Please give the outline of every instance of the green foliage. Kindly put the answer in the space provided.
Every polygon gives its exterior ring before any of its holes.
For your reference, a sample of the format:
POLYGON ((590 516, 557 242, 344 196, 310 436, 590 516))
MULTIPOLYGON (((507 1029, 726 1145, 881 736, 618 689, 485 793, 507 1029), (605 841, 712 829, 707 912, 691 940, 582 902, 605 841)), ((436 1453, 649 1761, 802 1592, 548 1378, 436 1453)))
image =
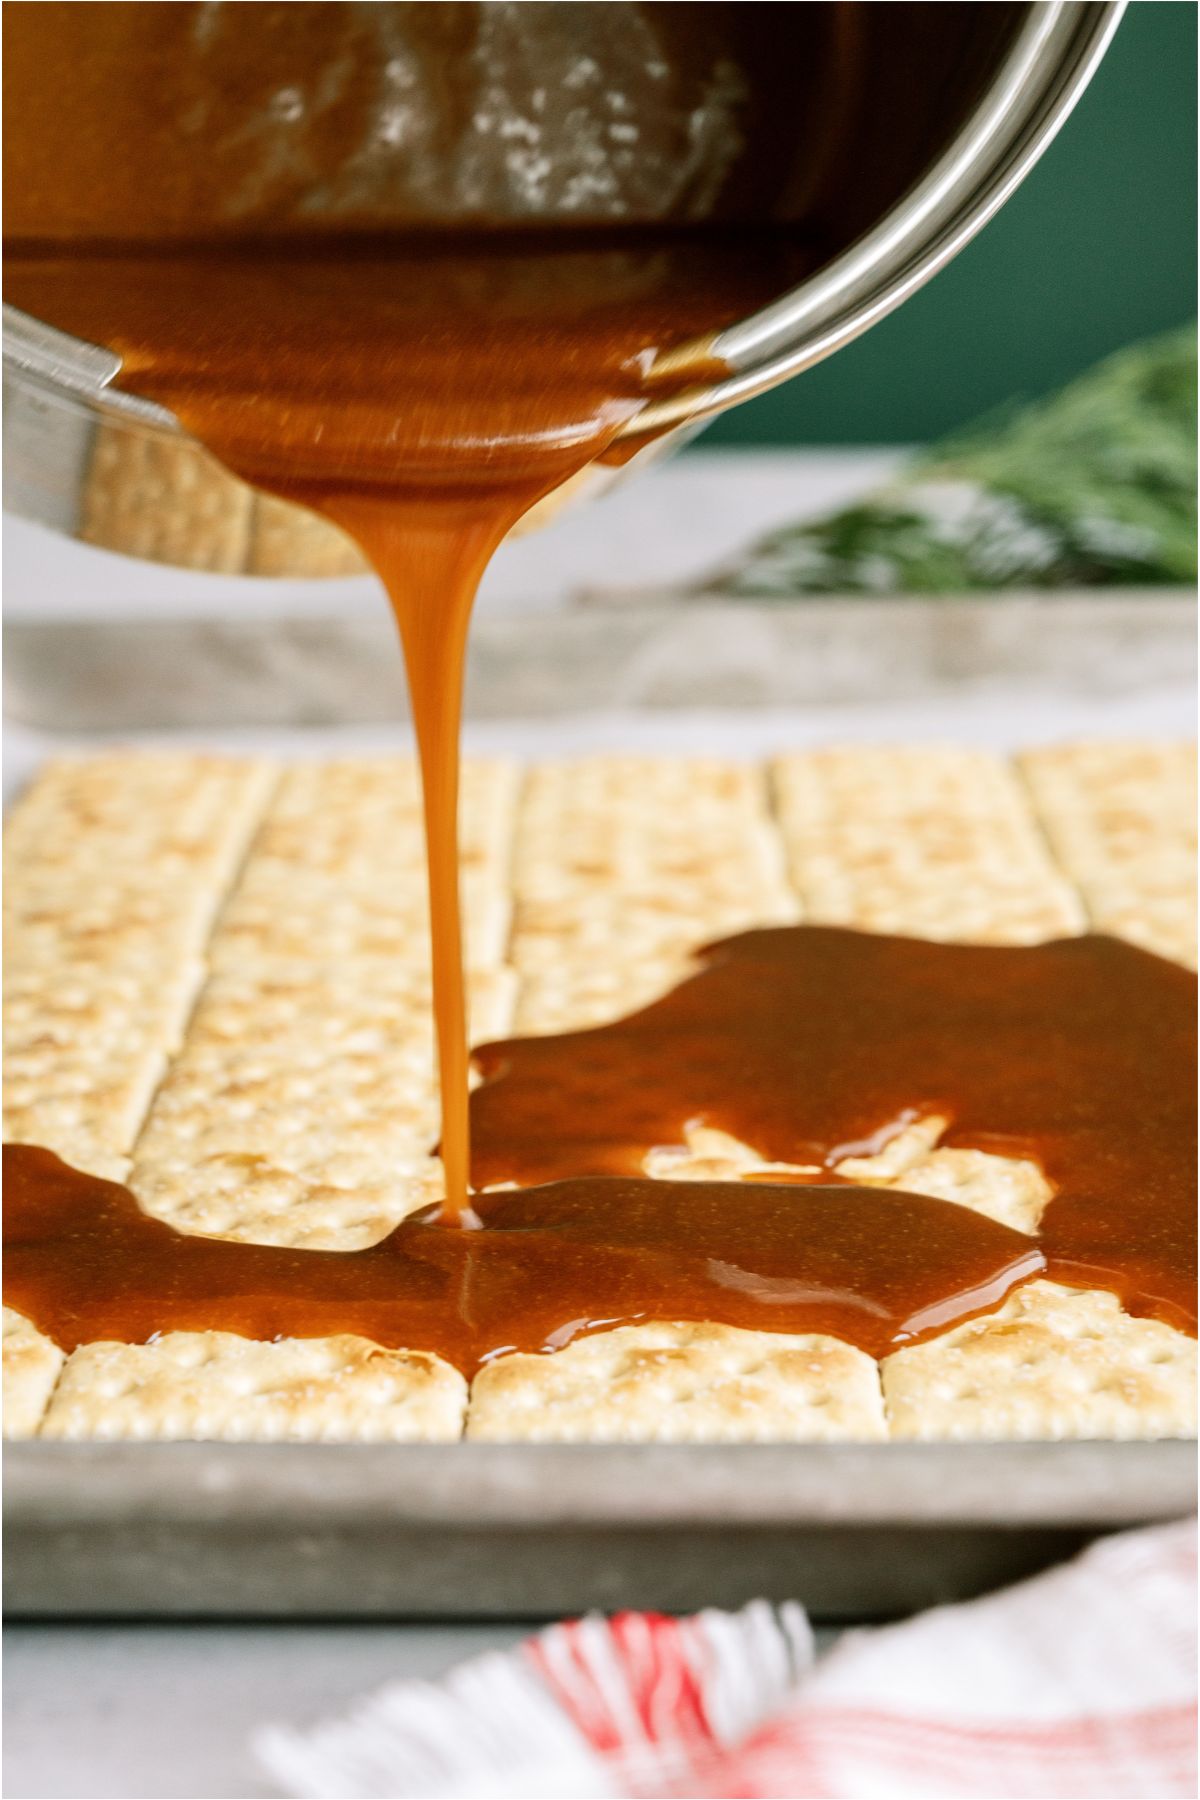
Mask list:
POLYGON ((773 533, 708 586, 741 595, 780 598, 811 593, 958 593, 999 589, 1194 583, 1197 575, 1197 351, 1194 327, 1119 352, 1050 399, 988 418, 921 457, 889 488, 846 510, 773 533))

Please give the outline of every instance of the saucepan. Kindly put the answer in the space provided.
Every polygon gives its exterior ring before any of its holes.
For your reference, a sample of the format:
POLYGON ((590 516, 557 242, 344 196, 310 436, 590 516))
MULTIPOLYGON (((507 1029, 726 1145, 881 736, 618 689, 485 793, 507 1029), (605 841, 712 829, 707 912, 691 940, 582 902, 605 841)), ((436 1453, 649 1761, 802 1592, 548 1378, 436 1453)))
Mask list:
MULTIPOLYGON (((805 14, 858 15, 859 32, 897 31, 916 14, 928 48, 906 65, 878 51, 858 68, 849 61, 796 73, 800 92, 819 95, 828 114, 806 192, 791 202, 836 219, 831 252, 798 286, 721 332, 710 348, 726 372, 704 384, 672 392, 636 419, 638 445, 622 466, 586 469, 553 506, 599 491, 680 445, 709 418, 817 363, 892 311, 950 260, 992 217, 1050 144, 1089 81, 1119 22, 1124 5, 1046 1, 1026 5, 800 8, 805 14)), ((342 574, 358 565, 357 553, 329 528, 271 500, 269 528, 257 535, 224 528, 253 503, 242 485, 218 467, 163 408, 115 384, 121 359, 104 348, 78 341, 27 315, 4 307, 4 501, 9 510, 69 535, 166 563, 284 576, 342 574)), ((777 153, 779 122, 774 122, 764 154, 777 153)), ((815 54, 836 55, 817 38, 815 54)), ((836 47, 840 21, 827 42, 836 47)))

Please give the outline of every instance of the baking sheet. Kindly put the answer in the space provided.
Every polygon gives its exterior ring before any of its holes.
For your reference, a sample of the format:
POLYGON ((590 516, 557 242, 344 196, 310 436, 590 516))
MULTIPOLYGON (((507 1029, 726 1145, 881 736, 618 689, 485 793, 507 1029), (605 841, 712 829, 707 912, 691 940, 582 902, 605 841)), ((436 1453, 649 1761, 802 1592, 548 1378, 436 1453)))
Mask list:
MULTIPOLYGON (((1018 703, 1126 709, 1152 691, 1186 712, 1195 699, 1195 598, 1179 590, 1137 592, 1008 594, 959 600, 838 598, 785 602, 682 598, 656 593, 599 599, 543 614, 480 612, 470 635, 466 691, 467 721, 559 724, 602 709, 661 719, 698 707, 738 715, 772 708, 825 717, 885 709, 1018 703)), ((7 716, 45 731, 222 730, 232 727, 379 726, 408 716, 401 662, 383 596, 369 595, 367 609, 263 617, 247 611, 99 618, 85 610, 10 617, 5 629, 4 687, 7 716)))
POLYGON ((879 1618, 978 1593, 1060 1560, 1099 1532, 1185 1515, 1195 1507, 1196 1447, 1188 1442, 702 1446, 360 1446, 34 1443, 8 1448, 5 1486, 6 1605, 9 1616, 532 1617, 635 1605, 666 1610, 738 1605, 756 1596, 801 1599, 818 1619, 879 1618))
MULTIPOLYGON (((1064 1557, 1097 1532, 1184 1515, 1196 1507, 1194 1443, 819 1446, 333 1446, 72 1444, 14 1443, 6 1456, 7 1610, 20 1616, 523 1617, 636 1604, 669 1610, 740 1603, 756 1595, 800 1598, 820 1618, 878 1618, 986 1590, 1064 1557)), ((478 717, 467 726, 468 748, 537 758, 608 747, 750 755, 818 741, 950 741, 1006 747, 1071 736, 1183 736, 1193 728, 1191 605, 1143 596, 1064 606, 1062 598, 965 617, 942 602, 887 607, 890 637, 880 644, 878 610, 858 602, 769 628, 730 691, 717 680, 729 629, 752 622, 740 603, 700 634, 712 692, 646 678, 699 620, 684 607, 646 613, 614 632, 584 621, 573 646, 584 687, 558 686, 575 703, 552 712, 532 702, 522 719, 478 717), (793 673, 812 655, 805 691, 758 685, 755 673, 779 651, 783 630, 793 673), (588 666, 607 641, 633 656, 588 666), (681 693, 707 709, 679 711, 681 693)), ((8 791, 22 784, 44 755, 65 747, 84 753, 118 730, 123 741, 190 742, 303 756, 403 747, 403 728, 366 727, 360 712, 295 716, 294 699, 257 712, 249 700, 290 688, 286 669, 252 659, 233 719, 145 717, 129 697, 159 696, 150 665, 129 666, 137 635, 118 625, 81 660, 76 628, 65 622, 24 641, 17 686, 37 702, 19 710, 59 729, 6 728, 8 791), (123 665, 128 679, 98 704, 108 730, 66 732, 88 681, 123 665)), ((527 680, 544 682, 560 640, 514 627, 507 668, 543 659, 527 680)))

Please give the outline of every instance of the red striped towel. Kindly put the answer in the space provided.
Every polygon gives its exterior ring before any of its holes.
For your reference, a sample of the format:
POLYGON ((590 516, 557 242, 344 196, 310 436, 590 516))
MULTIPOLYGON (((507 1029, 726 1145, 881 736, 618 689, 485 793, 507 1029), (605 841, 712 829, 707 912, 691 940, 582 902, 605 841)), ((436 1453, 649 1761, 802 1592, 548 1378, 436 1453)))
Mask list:
POLYGON ((745 1797, 993 1800, 1194 1800, 1196 1793, 1195 1534, 1189 1523, 1107 1538, 1067 1565, 983 1600, 934 1610, 901 1625, 848 1634, 818 1663, 802 1609, 755 1604, 735 1615, 707 1611, 687 1620, 632 1613, 553 1626, 513 1651, 474 1658, 437 1682, 400 1682, 365 1701, 350 1717, 301 1733, 274 1727, 259 1734, 257 1752, 285 1794, 314 1797, 499 1797, 745 1797))

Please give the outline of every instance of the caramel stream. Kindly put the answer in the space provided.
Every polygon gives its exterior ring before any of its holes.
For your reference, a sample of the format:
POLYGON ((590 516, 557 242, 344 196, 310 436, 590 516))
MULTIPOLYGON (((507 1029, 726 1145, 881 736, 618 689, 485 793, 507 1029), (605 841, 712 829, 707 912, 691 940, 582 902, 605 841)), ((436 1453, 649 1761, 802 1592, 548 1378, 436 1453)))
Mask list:
POLYGON ((19 246, 9 254, 5 293, 39 316, 121 352, 121 385, 164 404, 230 467, 257 486, 317 510, 356 539, 389 592, 403 648, 423 779, 447 1216, 458 1221, 469 1210, 466 1033, 458 873, 458 765, 463 673, 469 620, 479 580, 499 543, 530 507, 604 452, 654 396, 653 362, 671 352, 671 387, 712 373, 704 336, 777 290, 801 253, 785 233, 662 234, 623 243, 409 243, 275 246, 268 254, 206 248, 134 255, 95 251, 62 256, 19 246))

